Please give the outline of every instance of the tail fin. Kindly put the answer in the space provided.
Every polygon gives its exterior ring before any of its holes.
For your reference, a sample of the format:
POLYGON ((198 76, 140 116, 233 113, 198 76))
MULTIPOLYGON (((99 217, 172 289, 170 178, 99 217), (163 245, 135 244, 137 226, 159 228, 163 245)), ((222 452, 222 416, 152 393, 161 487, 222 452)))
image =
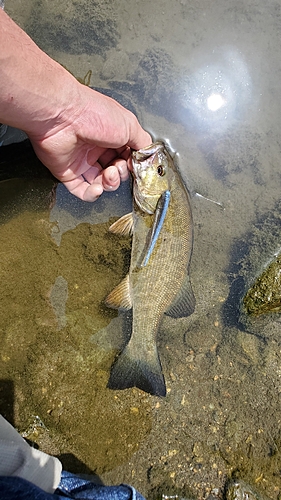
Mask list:
POLYGON ((164 377, 162 371, 160 362, 156 348, 152 356, 141 359, 131 355, 129 343, 112 366, 110 376, 107 387, 111 389, 124 389, 132 387, 136 387, 152 395, 162 396, 166 396, 166 389, 164 377))

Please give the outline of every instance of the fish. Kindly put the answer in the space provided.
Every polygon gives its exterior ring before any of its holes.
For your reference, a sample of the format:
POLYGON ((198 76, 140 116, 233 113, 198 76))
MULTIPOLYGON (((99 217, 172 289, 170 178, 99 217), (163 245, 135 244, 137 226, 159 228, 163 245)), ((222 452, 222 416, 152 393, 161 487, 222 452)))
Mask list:
POLYGON ((110 377, 107 386, 111 389, 123 389, 136 387, 152 395, 166 396, 166 385, 156 344, 159 327, 165 314, 175 318, 186 317, 193 313, 195 308, 195 297, 190 283, 189 271, 193 245, 193 220, 189 193, 180 175, 174 160, 163 142, 158 141, 143 149, 131 152, 133 185, 133 212, 125 215, 112 224, 109 229, 113 234, 132 235, 132 247, 129 271, 127 275, 107 297, 105 303, 109 307, 125 311, 132 310, 132 326, 130 339, 111 367, 110 377))

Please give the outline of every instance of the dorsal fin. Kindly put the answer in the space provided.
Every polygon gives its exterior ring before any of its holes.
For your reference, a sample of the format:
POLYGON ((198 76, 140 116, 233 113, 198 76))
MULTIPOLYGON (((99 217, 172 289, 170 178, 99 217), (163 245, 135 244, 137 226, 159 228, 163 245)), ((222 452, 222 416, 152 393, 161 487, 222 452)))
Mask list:
POLYGON ((132 235, 133 231, 134 222, 132 213, 128 213, 120 218, 109 227, 109 231, 115 234, 128 235, 132 235))
POLYGON ((130 293, 129 274, 112 290, 105 300, 106 305, 114 309, 121 309, 130 310, 132 307, 132 302, 130 293))

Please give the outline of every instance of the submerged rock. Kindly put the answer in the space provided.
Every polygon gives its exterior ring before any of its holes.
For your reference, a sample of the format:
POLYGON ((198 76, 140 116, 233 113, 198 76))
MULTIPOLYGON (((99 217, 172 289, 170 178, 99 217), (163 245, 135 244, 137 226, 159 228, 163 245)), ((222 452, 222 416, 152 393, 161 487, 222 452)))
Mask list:
POLYGON ((258 492, 247 484, 246 482, 242 481, 234 481, 228 485, 226 493, 226 500, 267 500, 267 497, 263 496, 258 492))
POLYGON ((281 312, 281 254, 279 254, 265 269, 245 295, 243 299, 243 305, 247 313, 258 316, 259 315, 271 312, 281 312))
POLYGON ((232 263, 228 273, 234 277, 225 309, 225 317, 227 322, 241 327, 248 332, 261 335, 265 337, 277 336, 280 325, 281 301, 281 201, 279 201, 273 209, 265 214, 254 224, 252 228, 241 240, 237 241, 233 250, 232 263))

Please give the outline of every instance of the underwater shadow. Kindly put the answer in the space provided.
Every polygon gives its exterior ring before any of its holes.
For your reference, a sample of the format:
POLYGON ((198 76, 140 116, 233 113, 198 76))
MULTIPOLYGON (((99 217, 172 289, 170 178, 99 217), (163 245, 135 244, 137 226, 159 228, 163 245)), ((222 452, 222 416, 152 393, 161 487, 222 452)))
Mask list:
POLYGON ((240 314, 240 305, 243 297, 246 291, 246 285, 244 277, 240 275, 241 268, 243 260, 249 251, 249 244, 246 237, 235 241, 230 252, 230 260, 226 272, 230 287, 228 296, 222 307, 222 317, 224 326, 231 327, 238 327, 240 330, 243 327, 239 320, 240 314))
MULTIPOLYGON (((7 379, 0 379, 0 414, 15 428, 14 410, 15 398, 14 381, 7 379)), ((61 461, 64 470, 77 474, 81 477, 88 479, 98 485, 103 485, 102 481, 97 474, 84 463, 71 453, 67 453, 56 456, 61 461)), ((32 441, 25 439, 32 447, 38 448, 38 446, 32 441)))
POLYGON ((6 379, 0 379, 0 413, 11 425, 15 426, 14 417, 14 384, 12 380, 6 379))
POLYGON ((71 453, 64 453, 56 456, 61 462, 64 470, 72 473, 77 475, 81 478, 87 479, 93 483, 99 485, 104 485, 104 484, 100 477, 82 461, 75 456, 71 453))
POLYGON ((21 142, 9 144, 10 145, 1 146, 0 151, 0 182, 6 180, 18 178, 33 179, 33 178, 40 179, 51 179, 55 182, 59 182, 55 178, 36 156, 30 141, 27 139, 21 142))

